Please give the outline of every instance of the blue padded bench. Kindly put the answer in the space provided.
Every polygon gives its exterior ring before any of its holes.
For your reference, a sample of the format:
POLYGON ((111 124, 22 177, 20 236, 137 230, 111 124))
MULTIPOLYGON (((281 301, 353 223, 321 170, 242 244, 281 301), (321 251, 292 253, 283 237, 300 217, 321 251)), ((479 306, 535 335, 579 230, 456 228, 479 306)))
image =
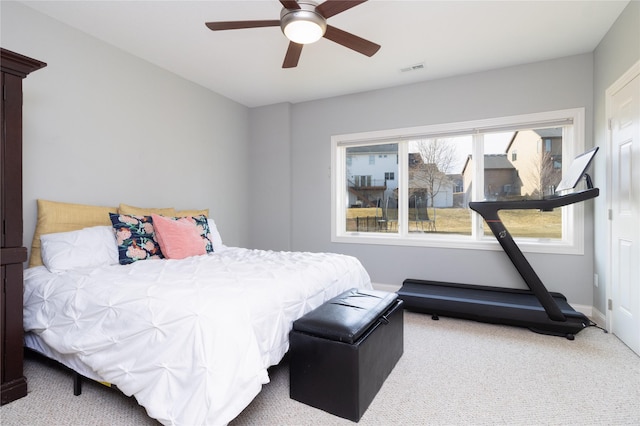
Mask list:
POLYGON ((290 337, 290 398, 344 418, 358 422, 403 354, 403 316, 402 301, 397 298, 397 294, 379 291, 352 289, 336 297, 294 322, 290 337))

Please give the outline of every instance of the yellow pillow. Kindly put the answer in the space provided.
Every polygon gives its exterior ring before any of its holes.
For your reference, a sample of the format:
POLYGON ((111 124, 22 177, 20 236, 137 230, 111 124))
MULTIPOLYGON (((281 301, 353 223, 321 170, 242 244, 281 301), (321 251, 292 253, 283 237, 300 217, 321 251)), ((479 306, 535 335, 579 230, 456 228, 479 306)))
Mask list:
POLYGON ((202 210, 186 210, 176 211, 175 213, 175 217, 194 217, 202 215, 209 216, 209 209, 204 209, 202 210))
POLYGON ((146 208, 136 207, 120 203, 118 211, 119 214, 133 215, 138 216, 150 216, 151 214, 155 214, 165 216, 173 217, 177 214, 173 207, 169 208, 146 208))
POLYGON ((29 267, 43 265, 40 250, 41 245, 40 236, 46 234, 72 231, 95 226, 111 226, 109 212, 115 212, 117 208, 57 202, 42 200, 37 200, 38 212, 37 224, 32 243, 29 265, 29 267))

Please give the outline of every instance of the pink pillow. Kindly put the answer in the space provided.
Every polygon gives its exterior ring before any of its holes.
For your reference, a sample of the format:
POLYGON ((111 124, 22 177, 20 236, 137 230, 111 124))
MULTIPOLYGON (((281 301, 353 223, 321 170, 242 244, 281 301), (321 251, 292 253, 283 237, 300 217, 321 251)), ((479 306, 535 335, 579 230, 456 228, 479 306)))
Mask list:
POLYGON ((154 214, 151 215, 156 237, 162 252, 165 257, 171 259, 181 259, 192 256, 202 255, 207 253, 205 245, 198 229, 194 223, 187 218, 180 218, 175 220, 154 214))

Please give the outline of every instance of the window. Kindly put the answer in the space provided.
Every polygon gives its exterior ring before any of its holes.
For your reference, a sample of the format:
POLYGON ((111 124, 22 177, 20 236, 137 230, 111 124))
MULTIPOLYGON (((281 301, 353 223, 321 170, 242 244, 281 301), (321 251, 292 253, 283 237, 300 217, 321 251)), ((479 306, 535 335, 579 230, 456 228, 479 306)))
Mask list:
POLYGON ((362 175, 360 176, 354 176, 354 186, 359 188, 366 187, 371 187, 371 184, 372 180, 370 175, 362 175))
MULTIPOLYGON (((467 122, 336 136, 332 137, 332 242, 471 248, 497 248, 497 242, 480 216, 467 207, 470 201, 539 199, 551 195, 562 176, 562 169, 570 166, 561 159, 574 157, 584 151, 584 108, 467 122)), ((583 251, 583 208, 580 203, 549 212, 530 210, 502 210, 499 217, 524 251, 578 253, 583 251)))

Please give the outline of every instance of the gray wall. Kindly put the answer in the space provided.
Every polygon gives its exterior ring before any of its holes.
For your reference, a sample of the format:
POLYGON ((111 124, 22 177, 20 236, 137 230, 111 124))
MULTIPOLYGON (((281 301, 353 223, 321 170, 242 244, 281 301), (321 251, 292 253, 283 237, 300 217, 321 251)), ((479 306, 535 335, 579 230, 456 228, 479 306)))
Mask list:
MULTIPOLYGON (((330 243, 330 181, 331 135, 461 121, 578 107, 586 108, 586 147, 592 147, 593 79, 593 57, 591 53, 561 59, 388 89, 297 104, 291 107, 291 250, 330 251, 352 254, 360 259, 369 272, 374 282, 399 286, 404 278, 409 277, 515 287, 521 286, 521 280, 503 253, 499 251, 465 250, 330 243)), ((593 230, 592 204, 588 204, 585 225, 586 252, 583 256, 532 254, 527 257, 550 289, 564 292, 573 303, 590 306, 592 301, 593 230)), ((251 189, 256 196, 265 191, 259 181, 251 189)), ((278 129, 287 124, 272 121, 267 125, 278 129)), ((260 113, 265 114, 270 107, 263 107, 260 113)), ((280 144, 272 140, 274 150, 280 144)), ((273 221, 281 221, 275 214, 273 221)))
POLYGON ((634 64, 640 59, 640 1, 631 1, 596 49, 594 53, 594 134, 595 144, 601 147, 601 151, 595 159, 595 181, 599 183, 601 194, 595 203, 595 271, 599 277, 599 286, 594 289, 594 308, 602 314, 606 314, 606 288, 610 279, 607 271, 609 238, 608 233, 609 225, 607 217, 608 203, 607 185, 603 184, 607 181, 607 159, 609 155, 607 120, 605 108, 606 97, 605 91, 634 64))
POLYGON ((251 149, 249 155, 250 177, 249 181, 250 201, 250 224, 251 246, 258 249, 289 250, 291 246, 291 161, 291 104, 284 103, 250 110, 250 143, 251 149))
POLYGON ((246 161, 249 143, 249 109, 34 11, 18 3, 2 2, 2 47, 48 63, 47 67, 28 76, 24 83, 24 242, 30 246, 36 219, 36 199, 103 205, 116 205, 121 202, 144 207, 208 208, 218 224, 225 242, 232 245, 248 245, 248 200, 246 192, 250 168, 246 161))

